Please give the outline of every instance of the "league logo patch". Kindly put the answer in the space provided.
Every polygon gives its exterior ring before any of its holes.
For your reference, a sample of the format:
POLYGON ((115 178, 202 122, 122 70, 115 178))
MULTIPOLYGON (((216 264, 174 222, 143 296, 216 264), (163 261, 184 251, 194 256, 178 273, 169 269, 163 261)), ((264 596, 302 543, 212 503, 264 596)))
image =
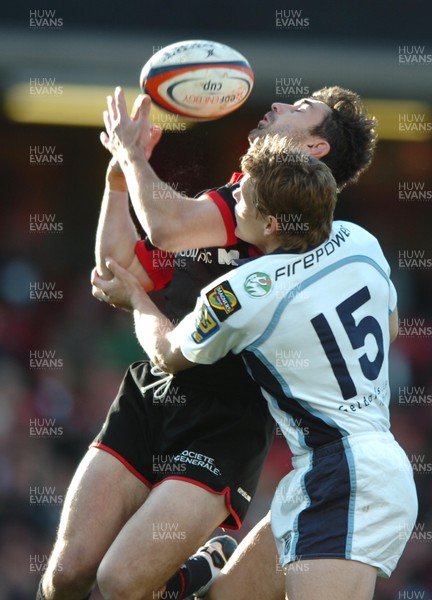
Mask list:
POLYGON ((192 338, 198 345, 210 337, 220 329, 220 327, 216 321, 209 312, 206 305, 202 304, 200 311, 196 319, 195 326, 195 330, 192 334, 192 338))
POLYGON ((267 273, 259 272, 255 272, 247 277, 244 283, 244 288, 247 294, 252 297, 262 297, 266 295, 271 291, 272 287, 272 282, 270 277, 267 273))
POLYGON ((224 281, 218 285, 207 293, 206 296, 211 306, 214 310, 215 314, 219 321, 224 322, 230 315, 242 308, 238 299, 234 293, 228 281, 224 281))

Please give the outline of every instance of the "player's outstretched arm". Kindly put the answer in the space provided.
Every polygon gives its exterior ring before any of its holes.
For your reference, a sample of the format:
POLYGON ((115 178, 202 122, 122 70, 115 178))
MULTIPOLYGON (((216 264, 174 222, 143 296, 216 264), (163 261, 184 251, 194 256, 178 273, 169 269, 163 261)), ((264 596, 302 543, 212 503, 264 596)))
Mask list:
POLYGON ((95 256, 97 269, 100 275, 110 279, 112 275, 104 264, 107 256, 115 257, 117 262, 127 269, 131 263, 135 254, 134 248, 138 238, 138 234, 131 218, 129 210, 129 204, 126 180, 116 160, 112 159, 107 169, 105 186, 96 233, 95 246, 95 256))
POLYGON ((174 374, 181 370, 194 366, 195 365, 184 357, 172 334, 175 328, 172 322, 163 315, 149 297, 136 277, 129 271, 123 268, 111 258, 106 261, 106 267, 113 277, 109 280, 99 277, 95 269, 92 273, 93 296, 115 307, 133 311, 135 324, 135 329, 138 340, 152 362, 165 372, 174 374))
POLYGON ((154 288, 151 280, 135 254, 135 245, 139 237, 129 211, 129 204, 126 180, 116 160, 112 158, 107 170, 105 188, 96 232, 95 249, 96 268, 99 275, 107 279, 111 278, 112 274, 106 266, 106 257, 111 256, 121 265, 137 277, 140 283, 148 291, 154 288))
POLYGON ((152 127, 149 120, 151 102, 149 96, 139 96, 135 106, 140 105, 135 118, 129 118, 124 94, 121 88, 116 88, 114 97, 108 97, 108 110, 104 112, 105 132, 101 134, 101 142, 113 155, 118 161, 125 175, 130 196, 136 215, 151 241, 156 246, 168 251, 178 251, 192 248, 225 245, 227 238, 226 231, 222 216, 214 203, 206 196, 196 199, 187 197, 166 185, 157 175, 148 162, 149 156, 145 150, 149 144, 156 144, 155 138, 160 135, 160 131, 152 127))
MULTIPOLYGON (((98 273, 109 280, 113 274, 105 267, 106 256, 114 257, 118 263, 132 272, 148 290, 152 289, 150 281, 135 254, 135 245, 139 237, 130 214, 129 205, 129 199, 126 179, 116 158, 112 158, 108 166, 105 181, 105 187, 96 234, 95 251, 96 265, 98 273)), ((143 150, 149 159, 161 136, 162 131, 158 128, 152 128, 143 142, 143 150)), ((133 123, 138 119, 141 108, 142 96, 138 96, 133 106, 129 120, 133 123)))

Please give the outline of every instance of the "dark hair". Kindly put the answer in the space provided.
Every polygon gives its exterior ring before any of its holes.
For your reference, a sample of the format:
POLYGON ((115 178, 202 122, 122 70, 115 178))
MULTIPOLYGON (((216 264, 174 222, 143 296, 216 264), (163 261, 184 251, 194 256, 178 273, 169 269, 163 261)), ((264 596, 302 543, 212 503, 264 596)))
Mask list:
POLYGON ((339 190, 348 184, 354 183, 362 172, 368 167, 372 159, 377 140, 376 130, 376 119, 367 113, 363 104, 358 94, 338 86, 322 88, 313 93, 312 97, 327 104, 331 109, 331 113, 326 116, 321 123, 313 128, 310 133, 329 141, 331 151, 320 159, 329 166, 338 185, 339 190))

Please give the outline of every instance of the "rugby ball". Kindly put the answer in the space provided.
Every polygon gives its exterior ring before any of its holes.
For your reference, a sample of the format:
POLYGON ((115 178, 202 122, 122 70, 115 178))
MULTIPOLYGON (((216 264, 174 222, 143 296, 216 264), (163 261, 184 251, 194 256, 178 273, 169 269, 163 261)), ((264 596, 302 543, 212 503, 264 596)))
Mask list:
POLYGON ((140 84, 143 92, 149 95, 157 106, 172 113, 194 120, 211 120, 220 118, 238 109, 246 100, 252 91, 254 76, 250 65, 243 55, 230 47, 217 42, 202 40, 187 40, 166 46, 153 55, 143 67, 140 77, 140 84))

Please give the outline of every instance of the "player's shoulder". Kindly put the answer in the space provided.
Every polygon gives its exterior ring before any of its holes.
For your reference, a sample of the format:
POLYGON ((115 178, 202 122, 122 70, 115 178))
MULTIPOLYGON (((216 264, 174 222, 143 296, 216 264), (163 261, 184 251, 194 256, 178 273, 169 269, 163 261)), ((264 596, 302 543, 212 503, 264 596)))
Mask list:
POLYGON ((332 226, 342 232, 349 241, 346 250, 347 256, 356 257, 364 257, 359 260, 367 262, 376 266, 389 276, 390 272, 390 267, 383 250, 379 241, 374 235, 364 228, 359 225, 345 221, 336 221, 332 226))
POLYGON ((333 222, 332 229, 332 234, 339 232, 347 232, 349 236, 354 236, 359 239, 363 239, 369 241, 373 240, 378 241, 376 237, 371 233, 363 227, 355 223, 349 221, 341 220, 337 220, 333 222))
MULTIPOLYGON (((266 291, 271 282, 270 278, 266 273, 270 268, 274 256, 270 254, 247 259, 239 259, 237 262, 238 266, 220 277, 211 284, 205 290, 224 281, 228 281, 231 287, 235 288, 240 293, 247 293, 249 288, 249 282, 255 282, 257 286, 262 285, 266 291)), ((256 297, 267 295, 265 294, 260 294, 256 297)))
POLYGON ((233 191, 237 188, 243 176, 244 173, 234 172, 231 176, 229 181, 221 186, 217 186, 205 189, 200 191, 195 197, 196 199, 201 200, 214 197, 215 195, 220 196, 220 198, 226 201, 231 202, 233 199, 232 195, 233 191))
POLYGON ((274 282, 269 274, 270 270, 266 260, 267 255, 245 263, 217 279, 204 289, 202 293, 206 301, 211 307, 220 321, 224 321, 233 316, 226 324, 237 327, 251 320, 254 316, 262 313, 268 303, 272 301, 272 297, 274 290, 274 282))
POLYGON ((351 243, 360 246, 381 249, 379 241, 373 234, 363 227, 355 223, 347 221, 334 221, 332 228, 331 237, 341 233, 349 239, 351 243))

